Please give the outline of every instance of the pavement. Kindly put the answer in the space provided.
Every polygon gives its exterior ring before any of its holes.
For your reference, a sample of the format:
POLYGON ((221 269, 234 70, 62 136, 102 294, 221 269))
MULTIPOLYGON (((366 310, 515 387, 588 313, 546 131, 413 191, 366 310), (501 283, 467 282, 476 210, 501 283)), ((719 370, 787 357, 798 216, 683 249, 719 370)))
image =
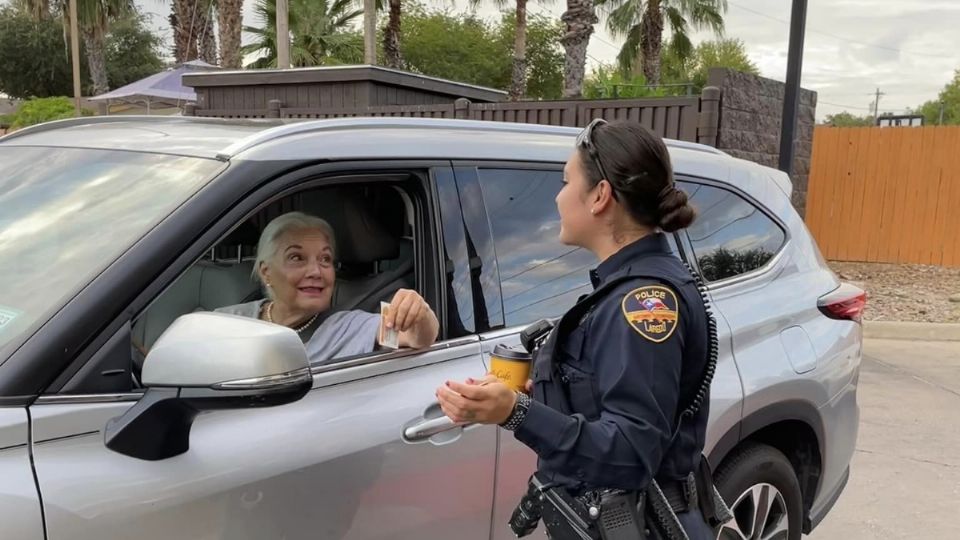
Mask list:
POLYGON ((952 539, 960 538, 960 388, 960 342, 940 341, 929 342, 866 339, 858 397, 861 408, 861 419, 857 447, 851 467, 851 477, 845 491, 831 512, 809 538, 816 540, 952 539))
POLYGON ((932 341, 960 341, 960 324, 954 323, 935 323, 888 321, 864 321, 864 337, 870 339, 909 340, 932 341))

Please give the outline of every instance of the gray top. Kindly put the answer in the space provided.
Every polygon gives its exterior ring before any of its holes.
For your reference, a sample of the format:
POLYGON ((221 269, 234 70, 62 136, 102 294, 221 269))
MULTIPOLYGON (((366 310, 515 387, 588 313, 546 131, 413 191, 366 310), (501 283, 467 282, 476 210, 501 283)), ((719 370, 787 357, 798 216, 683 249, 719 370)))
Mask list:
MULTIPOLYGON (((335 312, 326 318, 305 344, 306 351, 311 364, 328 364, 339 358, 370 353, 375 351, 381 315, 358 310, 335 312)), ((238 315, 258 319, 264 299, 253 302, 218 308, 216 312, 238 315)))

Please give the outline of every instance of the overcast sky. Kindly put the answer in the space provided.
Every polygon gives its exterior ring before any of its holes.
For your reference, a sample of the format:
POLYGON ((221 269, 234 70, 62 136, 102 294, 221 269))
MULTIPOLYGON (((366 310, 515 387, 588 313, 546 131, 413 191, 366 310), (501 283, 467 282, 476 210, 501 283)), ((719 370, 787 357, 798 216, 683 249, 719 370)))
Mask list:
MULTIPOLYGON (((880 100, 880 112, 900 112, 934 98, 960 64, 960 0, 809 0, 802 85, 819 93, 818 118, 843 110, 866 115, 877 87, 885 94, 880 100)), ((750 57, 764 76, 781 81, 785 79, 791 0, 730 0, 726 18, 726 35, 744 40, 750 57)), ((620 43, 608 33, 602 20, 590 43, 588 65, 604 62, 614 62, 620 43)), ((166 21, 170 3, 159 0, 136 0, 146 12, 151 13, 155 28, 169 41, 171 33, 166 21)), ((564 0, 534 1, 530 3, 530 11, 559 17, 565 6, 564 0)), ((252 0, 246 0, 244 24, 256 24, 252 14, 252 0)), ((496 8, 479 9, 483 16, 496 17, 496 8)), ((430 0, 426 4, 443 7, 452 3, 442 0, 430 0)), ((708 32, 697 32, 694 41, 711 38, 708 32)), ((457 0, 457 5, 466 6, 466 1, 457 0)))

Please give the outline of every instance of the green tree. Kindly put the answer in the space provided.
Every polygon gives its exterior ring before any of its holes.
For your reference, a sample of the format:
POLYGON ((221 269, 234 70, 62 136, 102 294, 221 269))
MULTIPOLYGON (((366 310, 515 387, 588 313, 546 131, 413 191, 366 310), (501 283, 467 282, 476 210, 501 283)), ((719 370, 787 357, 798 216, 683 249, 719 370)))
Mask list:
MULTIPOLYGON (((354 0, 291 0, 289 8, 289 26, 292 38, 290 49, 291 65, 298 67, 351 63, 361 63, 363 56, 362 36, 353 30, 352 23, 362 15, 362 9, 353 8, 354 0)), ((277 67, 276 29, 276 0, 257 0, 254 9, 256 17, 261 23, 260 27, 245 26, 243 31, 253 35, 254 41, 240 49, 243 55, 260 54, 259 58, 246 67, 264 68, 277 67)))
MULTIPOLYGON (((418 4, 411 4, 406 9, 404 21, 404 37, 401 45, 405 68, 417 73, 499 89, 508 89, 511 83, 513 68, 511 54, 515 38, 515 13, 505 12, 499 22, 488 22, 472 14, 456 14, 449 10, 429 10, 418 4)), ((541 99, 553 99, 561 96, 563 77, 562 70, 563 55, 557 42, 563 31, 560 22, 540 15, 535 15, 528 18, 527 49, 527 97, 541 99)))
POLYGON ((659 97, 670 95, 675 95, 683 93, 683 88, 673 88, 653 87, 647 84, 646 78, 641 74, 625 74, 615 66, 607 65, 600 65, 586 78, 583 88, 583 96, 590 99, 632 98, 659 97))
POLYGON ((955 71, 953 79, 947 83, 939 94, 937 99, 929 101, 923 104, 918 108, 917 113, 923 115, 924 119, 924 125, 941 125, 940 120, 942 106, 943 118, 942 125, 960 125, 960 69, 955 71))
POLYGON ((448 10, 428 10, 418 3, 407 6, 404 22, 404 36, 401 47, 406 69, 422 74, 494 88, 505 88, 510 79, 504 77, 503 66, 504 54, 508 52, 503 48, 501 40, 495 38, 487 22, 472 14, 455 14, 448 10))
POLYGON ((674 83, 691 82, 698 91, 707 85, 709 69, 716 67, 729 68, 742 72, 758 75, 759 71, 756 65, 752 62, 747 54, 744 43, 740 39, 725 38, 727 39, 710 40, 699 43, 688 57, 681 57, 674 49, 669 49, 664 55, 661 67, 661 81, 674 83))
POLYGON ((857 116, 846 111, 826 116, 823 124, 835 127, 869 127, 875 125, 874 116, 857 116))
MULTIPOLYGON (((71 63, 64 49, 64 35, 60 19, 50 18, 35 19, 32 15, 8 7, 0 8, 0 84, 0 92, 19 99, 68 95, 73 94, 71 63)), ((81 75, 86 78, 86 62, 81 54, 81 75)))
POLYGON ((164 63, 160 56, 161 39, 150 31, 145 24, 145 17, 139 14, 133 14, 114 23, 106 40, 106 64, 110 88, 118 88, 164 70, 164 63))
MULTIPOLYGON (((47 98, 37 98, 24 102, 12 116, 11 130, 18 129, 32 125, 50 121, 71 118, 75 116, 75 109, 73 101, 66 97, 51 97, 47 98)), ((88 116, 94 113, 88 109, 81 110, 83 116, 88 116)))
POLYGON ((660 84, 665 24, 670 26, 670 39, 667 45, 670 53, 682 59, 689 58, 693 53, 693 45, 689 37, 690 28, 712 30, 721 36, 724 28, 723 15, 727 8, 727 0, 600 0, 597 4, 606 7, 608 28, 617 37, 626 40, 617 57, 620 68, 625 71, 634 71, 638 60, 643 74, 651 84, 660 84))
MULTIPOLYGON (((111 21, 129 15, 134 9, 133 0, 77 0, 77 23, 87 62, 91 83, 91 93, 95 95, 109 91, 109 84, 106 63, 106 39, 111 21)), ((34 14, 36 21, 58 15, 63 24, 64 35, 69 36, 70 28, 68 0, 23 0, 20 4, 30 10, 34 14)))

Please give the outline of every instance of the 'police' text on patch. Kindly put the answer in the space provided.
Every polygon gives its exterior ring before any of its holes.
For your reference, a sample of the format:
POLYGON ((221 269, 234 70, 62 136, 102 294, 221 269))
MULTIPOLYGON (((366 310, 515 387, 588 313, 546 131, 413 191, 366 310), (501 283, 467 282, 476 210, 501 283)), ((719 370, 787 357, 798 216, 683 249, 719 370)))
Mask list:
POLYGON ((633 329, 648 340, 658 343, 665 341, 672 335, 679 321, 678 302, 675 293, 668 288, 661 286, 646 286, 631 291, 623 298, 621 306, 624 316, 633 329))

